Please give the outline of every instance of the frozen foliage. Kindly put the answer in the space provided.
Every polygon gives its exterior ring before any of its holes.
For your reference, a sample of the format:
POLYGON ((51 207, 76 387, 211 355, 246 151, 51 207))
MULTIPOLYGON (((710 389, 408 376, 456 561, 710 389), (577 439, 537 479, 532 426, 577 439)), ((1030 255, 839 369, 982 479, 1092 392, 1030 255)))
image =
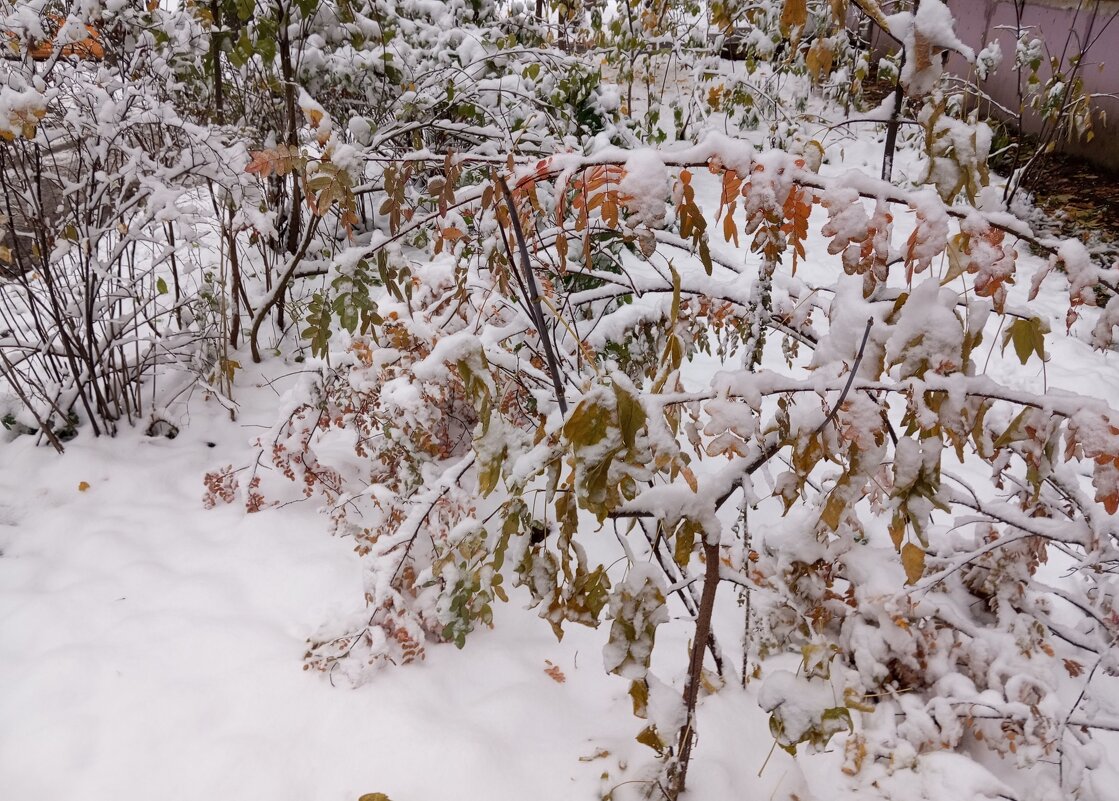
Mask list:
POLYGON ((669 177, 664 165, 656 153, 646 150, 638 150, 628 157, 624 169, 624 176, 620 184, 620 191, 630 198, 625 204, 639 223, 652 228, 663 226, 667 213, 666 199, 669 193, 669 177))
POLYGON ((891 33, 903 42, 905 49, 905 61, 901 73, 901 81, 912 96, 924 95, 931 91, 942 73, 941 53, 946 50, 957 52, 969 61, 975 61, 974 51, 960 40, 955 33, 955 21, 946 5, 940 0, 922 0, 915 13, 901 11, 888 19, 891 33))
MULTIPOLYGON (((1112 622, 1102 608, 1072 627, 1065 619, 1113 594, 1107 566, 1119 557, 1109 518, 1119 506, 1118 414, 1102 403, 1060 393, 1036 394, 981 374, 976 359, 991 316, 1010 315, 1001 341, 1021 363, 1047 358, 1045 321, 1008 309, 1020 257, 1010 243, 1025 228, 1005 215, 953 209, 932 189, 905 192, 859 175, 817 176, 797 157, 714 136, 694 146, 648 151, 607 150, 520 161, 508 179, 510 195, 493 178, 460 189, 471 210, 453 237, 454 261, 412 262, 412 293, 378 300, 377 338, 341 340, 360 363, 325 384, 318 429, 281 430, 282 464, 329 502, 337 523, 369 554, 368 615, 360 626, 315 641, 308 663, 361 683, 375 664, 417 660, 433 638, 457 642, 491 619, 510 575, 559 637, 568 625, 611 621, 605 668, 629 680, 635 712, 649 722, 637 738, 658 753, 677 788, 687 768, 695 703, 708 669, 734 675, 705 621, 720 581, 750 589, 759 602, 757 655, 796 649, 806 676, 769 673, 759 697, 777 743, 794 754, 844 742, 847 774, 857 783, 892 753, 896 771, 932 771, 937 751, 988 748, 1041 775, 1057 753, 1066 769, 1096 764, 1092 737, 1073 743, 1069 720, 1089 731, 1114 724, 1104 680, 1090 660, 1111 658, 1112 622), (660 689, 654 647, 672 585, 698 622, 677 732, 651 706, 660 689), (723 503, 742 488, 762 516, 788 515, 780 528, 728 527, 723 503), (326 451, 329 429, 357 429, 361 457, 383 431, 373 471, 326 451), (687 358, 714 346, 747 361, 684 386, 687 358), (612 576, 606 559, 582 537, 593 520, 617 529, 626 571, 612 576), (814 275, 830 274, 804 242, 839 257, 827 290, 809 287, 790 267, 808 258, 814 275), (711 252, 711 240, 740 241, 763 262, 757 274, 711 252), (537 260, 541 321, 518 257, 522 238, 537 260), (1055 608, 1045 565, 1052 560, 1077 577, 1055 608), (766 339, 782 336, 790 371, 767 370, 766 339), (696 194, 700 169, 715 174, 705 210, 696 194), (338 493, 333 483, 356 467, 357 492, 338 493), (662 204, 666 228, 648 231, 649 210, 662 204), (810 217, 817 203, 828 213, 814 236, 810 217), (835 301, 805 308, 805 299, 823 290, 835 301), (771 493, 752 477, 764 465, 771 472, 771 493), (1091 490, 1069 468, 1078 462, 1090 471, 1091 490), (793 338, 813 352, 807 359, 787 344, 793 338), (896 215, 907 220, 908 235, 895 235, 896 215), (596 336, 576 336, 589 322, 596 336)), ((1075 309, 1105 275, 1069 242, 1053 258, 1070 261, 1068 298, 1075 309)), ((964 785, 982 793, 994 780, 976 761, 964 785)), ((914 784, 900 783, 886 798, 906 799, 914 784)))
POLYGON ((106 28, 136 26, 128 38, 99 37, 100 58, 85 62, 67 49, 91 34, 77 17, 61 25, 50 15, 28 17, 33 2, 12 13, 10 4, 0 5, 0 29, 35 39, 44 20, 55 30, 53 44, 36 59, 8 59, 0 95, 0 187, 6 200, 0 212, 0 266, 5 278, 0 286, 3 356, 0 371, 24 405, 16 422, 41 432, 56 447, 83 420, 97 433, 114 432, 119 421, 151 425, 155 411, 192 384, 191 375, 211 379, 215 368, 211 347, 216 334, 210 320, 188 307, 204 289, 198 254, 189 247, 210 221, 195 189, 204 182, 215 188, 238 185, 243 147, 222 147, 208 127, 184 115, 165 95, 171 74, 154 31, 140 26, 153 23, 151 14, 124 8, 106 19, 106 28), (150 381, 157 367, 172 366, 159 390, 150 381))
POLYGON ((1002 62, 1003 56, 1000 42, 996 39, 988 43, 976 56, 975 62, 977 74, 980 80, 986 80, 998 69, 1002 62))

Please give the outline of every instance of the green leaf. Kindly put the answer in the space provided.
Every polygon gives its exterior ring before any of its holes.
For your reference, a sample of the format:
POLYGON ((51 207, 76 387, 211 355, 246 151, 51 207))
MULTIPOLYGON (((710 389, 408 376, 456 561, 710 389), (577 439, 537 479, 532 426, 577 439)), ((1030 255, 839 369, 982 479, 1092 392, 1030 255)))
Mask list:
POLYGON ((615 382, 614 388, 617 404, 618 423, 622 436, 623 441, 627 448, 634 449, 638 431, 645 425, 647 418, 644 408, 638 399, 626 389, 615 382))
POLYGON ((230 61, 234 66, 239 68, 245 65, 252 57, 254 53, 253 43, 249 37, 247 31, 243 30, 238 40, 232 49, 229 54, 230 61))
POLYGON ((270 63, 274 61, 277 53, 277 43, 274 37, 269 33, 262 31, 260 36, 256 39, 256 51, 263 59, 266 63, 270 63))
POLYGON ((702 264, 707 275, 712 275, 713 269, 713 264, 708 241, 705 235, 699 239, 698 253, 702 264))
POLYGON ((322 293, 316 293, 309 304, 306 321, 308 326, 300 333, 303 338, 309 340, 312 354, 319 357, 327 356, 329 342, 331 335, 331 305, 322 293))
POLYGON ((157 292, 162 295, 168 293, 168 287, 165 280, 161 277, 158 277, 156 283, 157 292))
POLYGON ((1012 343, 1016 354, 1023 365, 1027 363, 1030 357, 1035 354, 1044 362, 1046 358, 1044 347, 1044 336, 1049 330, 1049 326, 1039 317, 1035 316, 1028 319, 1018 318, 1004 331, 1002 349, 1004 353, 1008 344, 1012 343))

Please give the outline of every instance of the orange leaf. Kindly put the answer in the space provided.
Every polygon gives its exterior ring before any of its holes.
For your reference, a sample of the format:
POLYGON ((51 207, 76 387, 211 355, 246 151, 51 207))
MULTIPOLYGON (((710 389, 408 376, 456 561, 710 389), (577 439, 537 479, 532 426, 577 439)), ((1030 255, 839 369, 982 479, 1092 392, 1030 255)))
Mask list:
POLYGON ((256 174, 262 177, 267 177, 271 174, 273 167, 273 161, 265 151, 254 151, 250 153, 251 160, 245 171, 250 174, 256 174))
POLYGON ((561 684, 566 682, 566 677, 560 668, 549 660, 545 660, 547 666, 544 671, 546 674, 556 682, 561 684))

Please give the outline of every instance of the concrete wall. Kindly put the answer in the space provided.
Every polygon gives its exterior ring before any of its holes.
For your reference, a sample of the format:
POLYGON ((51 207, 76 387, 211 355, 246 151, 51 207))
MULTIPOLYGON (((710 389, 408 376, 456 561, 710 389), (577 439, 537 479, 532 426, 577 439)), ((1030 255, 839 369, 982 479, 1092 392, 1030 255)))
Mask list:
MULTIPOLYGON (((1095 136, 1090 143, 1081 142, 1064 145, 1061 149, 1080 155, 1109 168, 1119 169, 1119 0, 1027 0, 1021 24, 1045 41, 1051 54, 1058 55, 1067 47, 1070 54, 1081 51, 1090 42, 1080 73, 1087 92, 1117 95, 1095 99, 1095 108, 1106 115, 1106 122, 1095 116, 1095 136), (1093 8, 1097 11, 1093 22, 1093 8)), ((1014 109, 1018 106, 1017 86, 1018 78, 1014 65, 1016 14, 1013 0, 945 0, 956 18, 958 37, 978 53, 988 42, 998 39, 1004 57, 1000 68, 983 83, 983 87, 997 102, 1014 109)), ((970 67, 961 58, 953 57, 948 69, 955 74, 968 74, 970 67)), ((1032 116, 1026 122, 1027 130, 1037 130, 1038 120, 1032 116)), ((1040 74, 1043 82, 1050 76, 1044 65, 1040 74)))

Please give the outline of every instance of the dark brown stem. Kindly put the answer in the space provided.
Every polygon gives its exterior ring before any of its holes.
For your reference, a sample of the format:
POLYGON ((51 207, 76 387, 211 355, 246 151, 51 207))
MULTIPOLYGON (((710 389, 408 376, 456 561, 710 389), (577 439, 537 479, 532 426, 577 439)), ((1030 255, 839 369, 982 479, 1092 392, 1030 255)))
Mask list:
POLYGON ((882 180, 892 181, 892 170, 896 148, 897 138, 901 122, 901 114, 904 97, 904 91, 899 79, 894 89, 894 106, 887 124, 881 175, 882 180))
POLYGON ((821 434, 835 418, 849 393, 864 355, 865 350, 873 324, 873 318, 868 318, 855 360, 849 371, 848 377, 840 396, 830 410, 828 415, 814 431, 814 435, 821 434))
MULTIPOLYGON (((297 132, 294 66, 292 56, 290 37, 290 27, 291 23, 290 6, 284 5, 278 7, 279 41, 284 92, 284 102, 286 122, 285 143, 290 148, 297 146, 297 132)), ((291 199, 286 232, 286 249, 289 254, 295 254, 298 248, 301 223, 302 200, 301 177, 294 170, 291 175, 292 185, 291 199)), ((277 326, 282 330, 285 325, 283 296, 286 288, 286 284, 280 286, 277 296, 277 326)))
MULTIPOLYGON (((651 550, 665 574, 673 583, 677 583, 680 577, 687 578, 686 573, 678 569, 670 553, 664 551, 665 539, 657 534, 650 532, 647 526, 650 522, 642 518, 639 522, 651 550)), ((694 585, 687 579, 686 585, 677 590, 677 594, 689 614, 694 618, 698 618, 701 599, 694 585)), ((706 645, 720 677, 724 677, 724 658, 713 631, 709 633, 706 645)))
POLYGON ((180 279, 176 256, 176 245, 174 227, 174 223, 170 221, 166 223, 166 229, 168 237, 168 243, 170 250, 170 264, 172 276, 174 296, 175 314, 176 321, 181 328, 182 324, 181 299, 181 290, 180 279))
POLYGON ((688 678, 684 695, 686 714, 685 722, 679 733, 678 756, 670 788, 670 798, 674 801, 680 797, 686 788, 686 777, 695 735, 695 711, 702 674, 705 645, 711 632, 711 622, 720 575, 720 563, 718 542, 711 543, 705 536, 703 547, 706 564, 704 584, 692 647, 688 678))
POLYGON ((213 72, 214 110, 214 120, 219 124, 224 123, 224 87, 221 66, 221 56, 222 40, 224 33, 221 29, 222 24, 221 3, 216 0, 211 0, 209 7, 212 19, 212 25, 210 41, 211 68, 213 72))
POLYGON ((562 415, 566 416, 567 406, 557 360, 541 309, 539 293, 532 268, 527 244, 513 197, 507 184, 503 178, 498 177, 497 181, 503 193, 510 215, 511 223, 520 254, 523 275, 529 295, 527 300, 545 352, 558 406, 562 415))
POLYGON ((233 227, 234 212, 232 206, 228 206, 228 223, 224 226, 229 252, 230 275, 232 286, 231 296, 233 310, 231 315, 230 336, 229 342, 232 347, 237 347, 241 329, 240 306, 242 302, 251 319, 254 313, 248 301, 242 280, 236 238, 233 227))
MULTIPOLYGON (((898 76, 894 91, 894 107, 887 125, 882 167, 881 178, 886 181, 892 181, 892 171, 894 159, 902 109, 904 103, 905 91, 901 82, 901 73, 904 68, 906 60, 906 52, 902 47, 898 69, 898 76)), ((913 14, 915 15, 920 4, 920 0, 914 0, 913 14)))
POLYGON ((272 307, 279 303, 287 286, 290 282, 307 251, 313 238, 320 217, 313 217, 311 223, 307 226, 303 239, 296 252, 290 259, 287 269, 279 278, 273 290, 265 300, 255 314, 250 331, 250 345, 253 361, 259 364, 262 360, 258 340, 260 328, 272 307))

